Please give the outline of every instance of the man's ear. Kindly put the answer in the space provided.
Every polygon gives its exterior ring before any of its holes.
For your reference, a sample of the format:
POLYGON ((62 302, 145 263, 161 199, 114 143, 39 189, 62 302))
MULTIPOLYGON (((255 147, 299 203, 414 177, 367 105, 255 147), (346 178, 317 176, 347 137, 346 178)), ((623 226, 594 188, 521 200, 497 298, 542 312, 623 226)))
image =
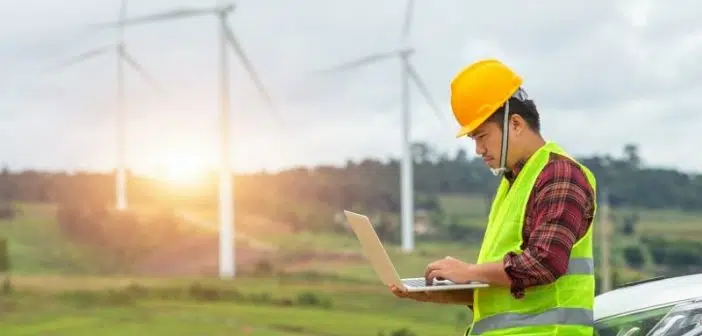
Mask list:
POLYGON ((525 124, 525 120, 520 116, 515 114, 510 117, 510 120, 509 125, 511 129, 510 131, 515 133, 516 135, 520 135, 524 129, 525 124))

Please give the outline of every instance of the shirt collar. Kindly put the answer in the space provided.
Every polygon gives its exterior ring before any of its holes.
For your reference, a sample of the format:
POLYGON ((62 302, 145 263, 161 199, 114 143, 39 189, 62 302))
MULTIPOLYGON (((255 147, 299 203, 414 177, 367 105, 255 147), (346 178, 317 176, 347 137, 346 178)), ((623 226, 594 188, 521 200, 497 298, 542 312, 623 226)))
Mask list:
POLYGON ((507 182, 513 183, 516 178, 521 170, 522 170, 526 162, 526 160, 519 160, 512 169, 506 172, 505 173, 505 178, 509 181, 507 182))

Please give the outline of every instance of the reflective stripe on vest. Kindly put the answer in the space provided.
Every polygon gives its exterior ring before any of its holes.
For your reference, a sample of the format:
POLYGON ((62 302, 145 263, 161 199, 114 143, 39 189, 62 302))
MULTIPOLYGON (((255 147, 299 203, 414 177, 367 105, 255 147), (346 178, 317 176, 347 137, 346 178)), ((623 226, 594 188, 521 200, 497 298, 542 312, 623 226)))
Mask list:
MULTIPOLYGON (((479 335, 488 330, 527 326, 550 325, 574 325, 591 326, 594 322, 593 311, 588 309, 574 308, 555 308, 542 313, 534 314, 504 313, 490 316, 476 322, 471 331, 470 335, 479 335)), ((591 258, 570 258, 568 265, 568 269, 566 275, 587 275, 594 274, 594 260, 591 258)))
POLYGON ((479 335, 487 331, 517 327, 547 325, 565 325, 592 326, 594 321, 593 310, 578 308, 555 308, 541 313, 533 314, 507 313, 493 315, 476 322, 471 331, 471 335, 479 335))

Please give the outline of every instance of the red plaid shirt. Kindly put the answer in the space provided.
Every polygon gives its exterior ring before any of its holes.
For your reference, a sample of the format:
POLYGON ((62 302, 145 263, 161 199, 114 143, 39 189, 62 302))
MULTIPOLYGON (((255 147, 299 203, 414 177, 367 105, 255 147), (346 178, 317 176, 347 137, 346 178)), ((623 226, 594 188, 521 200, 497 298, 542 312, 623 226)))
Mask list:
MULTIPOLYGON (((594 196, 585 174, 575 162, 563 156, 552 153, 549 161, 538 177, 527 205, 523 234, 522 254, 508 253, 504 258, 505 271, 512 282, 511 291, 515 298, 523 297, 525 288, 532 286, 551 283, 566 272, 571 249, 574 243, 587 232, 594 214, 594 196)), ((524 163, 517 165, 513 171, 504 175, 512 184, 524 163)))

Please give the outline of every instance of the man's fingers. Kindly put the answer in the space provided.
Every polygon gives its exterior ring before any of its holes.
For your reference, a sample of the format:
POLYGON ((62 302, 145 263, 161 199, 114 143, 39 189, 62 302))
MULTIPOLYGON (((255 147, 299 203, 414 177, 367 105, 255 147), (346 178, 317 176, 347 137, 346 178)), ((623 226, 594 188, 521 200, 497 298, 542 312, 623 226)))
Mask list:
POLYGON ((432 283, 435 279, 442 278, 446 279, 447 278, 445 273, 444 271, 439 269, 434 269, 436 270, 432 270, 427 276, 426 279, 427 283, 432 283))
POLYGON ((407 292, 407 291, 400 288, 396 286, 392 286, 391 290, 396 293, 402 294, 406 294, 407 292))
POLYGON ((408 294, 404 292, 393 292, 394 295, 400 298, 404 298, 408 297, 408 294))
POLYGON ((418 301, 430 301, 431 299, 427 293, 423 292, 412 292, 404 291, 396 288, 392 290, 393 294, 399 298, 407 298, 418 301))
POLYGON ((444 269, 445 269, 444 263, 442 261, 444 260, 440 260, 432 263, 426 268, 425 273, 425 278, 427 282, 427 283, 431 283, 432 279, 433 280, 430 276, 431 273, 436 271, 440 271, 444 269))
POLYGON ((390 285, 389 287, 392 293, 396 296, 402 298, 407 297, 407 292, 393 285, 390 285))
POLYGON ((426 284, 431 284, 433 280, 434 280, 433 275, 437 274, 437 272, 443 272, 443 270, 438 268, 434 268, 434 269, 427 270, 427 271, 425 274, 425 280, 426 284))
POLYGON ((432 270, 440 269, 441 267, 441 260, 440 260, 433 262, 428 265, 425 270, 425 278, 427 278, 430 272, 434 271, 432 270))

